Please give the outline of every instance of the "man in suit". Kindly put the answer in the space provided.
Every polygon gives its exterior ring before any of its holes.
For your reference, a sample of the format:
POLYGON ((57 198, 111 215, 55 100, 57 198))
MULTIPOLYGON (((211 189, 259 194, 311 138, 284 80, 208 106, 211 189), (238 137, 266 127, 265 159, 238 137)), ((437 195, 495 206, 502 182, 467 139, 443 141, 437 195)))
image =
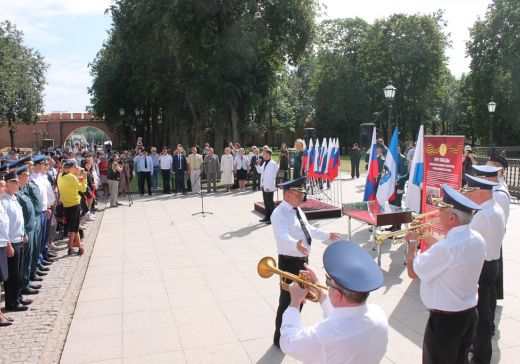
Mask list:
POLYGON ((256 170, 257 161, 261 159, 259 155, 259 151, 257 147, 253 146, 249 157, 250 157, 251 164, 250 167, 252 178, 253 187, 253 191, 255 191, 259 189, 260 181, 260 173, 256 170))
POLYGON ((186 188, 184 182, 184 174, 187 169, 187 162, 185 154, 184 156, 182 145, 179 144, 173 157, 173 170, 175 174, 175 193, 181 192, 186 195, 186 188))
POLYGON ((257 161, 256 169, 258 173, 261 173, 260 183, 260 187, 262 190, 264 206, 265 206, 265 217, 259 221, 264 222, 269 225, 271 223, 270 219, 271 215, 274 210, 274 193, 276 182, 276 178, 278 169, 278 165, 271 159, 272 153, 271 149, 268 148, 263 150, 263 163, 261 164, 257 161))
POLYGON ((352 179, 357 178, 359 178, 360 174, 359 169, 361 154, 361 152, 357 143, 354 143, 353 147, 350 152, 351 168, 351 175, 352 179))

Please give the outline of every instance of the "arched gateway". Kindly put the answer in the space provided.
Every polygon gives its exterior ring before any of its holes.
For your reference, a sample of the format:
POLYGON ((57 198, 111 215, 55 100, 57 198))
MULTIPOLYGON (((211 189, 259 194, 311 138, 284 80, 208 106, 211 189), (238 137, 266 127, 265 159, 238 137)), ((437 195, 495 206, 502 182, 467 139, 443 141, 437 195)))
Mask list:
MULTIPOLYGON (((111 139, 114 146, 119 146, 119 137, 111 131, 109 129, 102 120, 89 113, 50 113, 52 114, 41 115, 36 123, 31 125, 19 124, 14 135, 15 147, 26 148, 37 146, 40 147, 44 139, 49 139, 53 140, 55 146, 62 146, 69 135, 77 129, 84 127, 94 127, 104 132, 111 139)), ((0 128, 0 148, 10 146, 9 134, 7 128, 0 128)))

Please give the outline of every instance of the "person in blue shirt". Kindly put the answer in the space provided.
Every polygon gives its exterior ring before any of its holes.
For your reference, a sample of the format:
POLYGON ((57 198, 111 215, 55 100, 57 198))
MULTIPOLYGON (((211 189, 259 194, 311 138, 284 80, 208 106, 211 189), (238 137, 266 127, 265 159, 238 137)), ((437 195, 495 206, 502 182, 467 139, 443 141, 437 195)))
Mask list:
POLYGON ((144 195, 144 185, 146 180, 148 194, 152 196, 152 175, 154 166, 153 164, 153 160, 149 155, 148 157, 148 152, 139 147, 138 152, 138 156, 134 157, 134 162, 136 165, 136 169, 138 176, 138 185, 141 197, 144 195))

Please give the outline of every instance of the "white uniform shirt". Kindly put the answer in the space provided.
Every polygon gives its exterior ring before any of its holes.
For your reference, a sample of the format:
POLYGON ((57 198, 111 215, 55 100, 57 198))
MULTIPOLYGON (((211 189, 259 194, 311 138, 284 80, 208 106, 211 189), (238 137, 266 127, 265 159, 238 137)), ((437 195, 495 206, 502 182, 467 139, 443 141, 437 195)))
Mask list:
POLYGON ((264 191, 269 192, 274 192, 275 188, 277 171, 278 171, 278 164, 271 159, 267 164, 265 160, 261 165, 256 165, 257 172, 261 174, 260 186, 264 191))
POLYGON ((48 205, 47 206, 49 207, 55 204, 56 200, 55 194, 52 186, 49 180, 48 179, 47 174, 42 174, 42 181, 46 188, 47 200, 48 205))
POLYGON ((234 160, 234 166, 236 169, 237 170, 243 169, 247 171, 249 168, 249 158, 246 156, 245 155, 241 157, 239 154, 234 160))
POLYGON ((43 180, 43 175, 39 173, 33 173, 30 175, 30 179, 38 186, 42 200, 42 211, 39 212, 45 212, 47 209, 49 205, 48 206, 48 201, 47 186, 43 180))
POLYGON ((500 187, 500 185, 493 188, 493 197, 498 203, 504 212, 506 226, 508 221, 510 208, 510 196, 508 190, 500 187))
POLYGON ((478 283, 485 256, 485 243, 483 237, 477 232, 471 229, 469 225, 462 225, 451 229, 447 234, 444 240, 440 240, 415 258, 413 262, 414 271, 421 280, 420 289, 420 294, 422 301, 426 307, 439 310, 457 312, 471 308, 477 305, 478 293, 478 283))
POLYGON ((6 247, 8 242, 10 241, 9 234, 9 219, 6 211, 2 203, 0 203, 0 247, 6 247))
POLYGON ((171 170, 173 159, 171 155, 169 154, 165 154, 167 155, 160 154, 158 158, 159 160, 159 164, 161 169, 166 170, 171 170))
POLYGON ((385 313, 378 305, 366 304, 356 307, 333 308, 328 298, 323 302, 322 307, 325 319, 312 327, 306 328, 302 326, 299 310, 289 306, 283 314, 281 330, 280 345, 283 352, 304 363, 315 364, 344 364, 348 363, 357 364, 370 364, 379 363, 385 354, 388 342, 388 321, 385 313))
MULTIPOLYGON (((305 256, 297 249, 297 244, 298 240, 303 240, 304 243, 307 243, 305 236, 298 218, 296 212, 290 204, 283 200, 280 205, 274 210, 270 218, 277 244, 277 248, 278 254, 299 257, 305 256)), ((329 238, 330 234, 309 224, 303 211, 298 207, 301 216, 312 238, 321 240, 325 240, 329 238)), ((311 248, 306 244, 307 248, 311 248)))
POLYGON ((24 225, 24 221, 23 212, 22 208, 17 199, 15 195, 12 196, 5 191, 1 202, 6 212, 8 217, 9 229, 9 240, 13 243, 18 243, 22 242, 25 234, 24 225))
POLYGON ((482 209, 475 214, 471 222, 470 227, 482 235, 486 244, 486 251, 485 260, 490 261, 499 259, 500 255, 500 251, 505 233, 505 220, 504 213, 498 202, 493 199, 491 199, 481 204, 482 209))

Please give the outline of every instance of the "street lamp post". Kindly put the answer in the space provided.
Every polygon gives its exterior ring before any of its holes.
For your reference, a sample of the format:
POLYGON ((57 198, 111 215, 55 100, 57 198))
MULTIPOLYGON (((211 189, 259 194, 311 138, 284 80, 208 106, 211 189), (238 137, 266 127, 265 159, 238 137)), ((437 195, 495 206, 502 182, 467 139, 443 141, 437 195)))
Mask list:
MULTIPOLYGON (((387 85, 383 90, 385 98, 387 102, 388 112, 388 121, 387 125, 388 145, 390 144, 391 136, 391 118, 392 114, 393 102, 395 97, 396 89, 393 85, 391 80, 389 80, 387 85)), ((396 119, 396 127, 398 127, 397 121, 396 119)))
POLYGON ((494 97, 491 97, 490 102, 487 104, 488 110, 490 117, 490 144, 489 153, 492 154, 495 152, 495 149, 493 137, 493 127, 494 115, 496 108, 496 103, 493 98, 494 97))
MULTIPOLYGON (((120 108, 119 112, 121 119, 121 133, 124 134, 124 122, 123 122, 124 120, 125 110, 124 108, 120 108)), ((127 140, 127 138, 124 139, 127 140)))

